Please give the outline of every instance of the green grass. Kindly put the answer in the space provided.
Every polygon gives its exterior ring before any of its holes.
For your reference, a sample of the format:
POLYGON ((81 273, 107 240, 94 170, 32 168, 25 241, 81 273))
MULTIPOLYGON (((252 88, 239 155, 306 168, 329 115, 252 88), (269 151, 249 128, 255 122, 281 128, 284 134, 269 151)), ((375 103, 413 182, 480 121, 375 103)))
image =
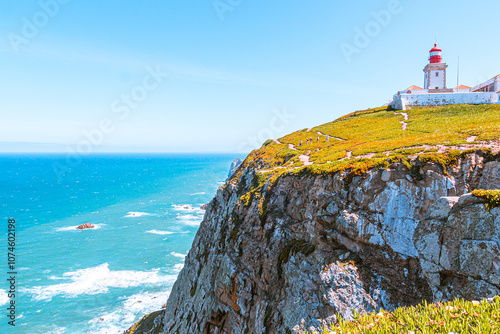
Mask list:
MULTIPOLYGON (((476 143, 480 141, 498 140, 500 136, 500 105, 454 105, 437 107, 415 108, 408 110, 407 130, 402 130, 401 123, 404 117, 385 107, 353 112, 336 120, 313 128, 309 131, 305 129, 294 132, 281 138, 276 142, 268 139, 261 148, 251 152, 243 163, 243 167, 252 167, 258 170, 258 180, 247 193, 243 194, 239 201, 249 205, 257 199, 261 210, 265 209, 266 201, 261 195, 266 184, 272 187, 282 175, 330 175, 340 172, 348 171, 348 181, 357 175, 362 175, 372 168, 387 168, 392 162, 403 162, 418 180, 421 176, 419 169, 411 164, 417 156, 422 163, 435 163, 441 166, 446 175, 448 168, 456 163, 457 159, 472 151, 455 150, 451 146, 468 144, 467 139, 472 136, 477 136, 476 143), (300 155, 308 155, 312 165, 306 166, 300 161, 300 155), (317 132, 331 136, 329 141, 317 132), (290 144, 294 145, 294 149, 289 148, 290 144), (313 140, 306 144, 307 139, 313 140)), ((245 169, 241 168, 231 179, 238 180, 245 169)), ((488 150, 482 150, 494 157, 488 150)))
POLYGON ((450 302, 433 304, 422 303, 416 306, 398 308, 392 312, 382 311, 365 315, 355 315, 352 321, 347 321, 339 317, 338 325, 333 325, 328 329, 323 329, 322 334, 373 333, 434 333, 441 333, 445 334, 454 333, 498 333, 500 329, 500 297, 496 296, 492 301, 467 301, 456 299, 450 302))
MULTIPOLYGON (((349 168, 349 165, 359 164, 355 157, 373 153, 376 158, 382 159, 387 157, 406 156, 424 153, 425 148, 417 148, 428 144, 427 152, 432 152, 438 150, 432 146, 441 145, 450 146, 455 145, 468 144, 467 139, 471 136, 477 136, 476 142, 496 139, 500 138, 500 105, 455 105, 437 107, 415 108, 407 111, 409 117, 407 130, 403 131, 400 123, 404 117, 400 115, 396 115, 385 107, 356 112, 342 117, 332 122, 315 127, 308 131, 306 129, 295 132, 278 139, 281 144, 269 140, 259 149, 252 152, 246 160, 246 165, 257 165, 265 169, 272 169, 279 167, 290 170, 303 165, 299 160, 299 156, 303 154, 309 155, 311 161, 315 166, 322 165, 335 164, 346 157, 349 151, 355 159, 349 159, 350 163, 341 169, 349 168), (331 140, 326 141, 326 137, 319 135, 319 142, 317 132, 329 135, 331 140), (288 144, 293 144, 296 150, 289 149, 288 144), (305 144, 308 138, 312 139, 312 143, 305 144), (338 140, 333 137, 339 138, 344 140, 338 140)), ((329 168, 321 167, 322 170, 337 172, 340 168, 329 168)))

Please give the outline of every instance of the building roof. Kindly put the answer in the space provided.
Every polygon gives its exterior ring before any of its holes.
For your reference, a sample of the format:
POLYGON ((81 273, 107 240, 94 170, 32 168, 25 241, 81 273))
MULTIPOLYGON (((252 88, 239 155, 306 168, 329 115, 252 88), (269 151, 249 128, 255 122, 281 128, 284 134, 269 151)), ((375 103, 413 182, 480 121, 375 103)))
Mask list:
POLYGON ((471 89, 471 87, 464 85, 459 85, 458 89, 471 89))
POLYGON ((408 90, 406 91, 411 90, 423 90, 423 88, 413 85, 405 90, 408 90))
POLYGON ((496 76, 491 79, 490 80, 498 78, 500 78, 500 74, 496 76))
POLYGON ((442 52, 442 49, 438 48, 436 43, 435 45, 434 43, 434 48, 429 51, 432 52, 442 52))

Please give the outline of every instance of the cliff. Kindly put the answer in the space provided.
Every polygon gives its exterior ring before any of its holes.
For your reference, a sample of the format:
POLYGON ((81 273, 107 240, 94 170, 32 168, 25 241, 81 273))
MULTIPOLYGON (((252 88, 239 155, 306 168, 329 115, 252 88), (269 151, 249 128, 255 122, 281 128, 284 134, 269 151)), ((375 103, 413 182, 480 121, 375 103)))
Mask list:
POLYGON ((402 115, 383 108, 353 114, 314 129, 305 129, 266 144, 249 155, 208 205, 205 216, 164 310, 143 320, 153 325, 136 333, 298 333, 317 330, 336 320, 336 313, 348 319, 354 313, 418 304, 423 300, 432 301, 449 300, 455 297, 478 299, 500 294, 500 210, 491 205, 487 208, 485 199, 469 194, 475 189, 500 189, 499 136, 500 106, 459 106, 411 110, 402 115))

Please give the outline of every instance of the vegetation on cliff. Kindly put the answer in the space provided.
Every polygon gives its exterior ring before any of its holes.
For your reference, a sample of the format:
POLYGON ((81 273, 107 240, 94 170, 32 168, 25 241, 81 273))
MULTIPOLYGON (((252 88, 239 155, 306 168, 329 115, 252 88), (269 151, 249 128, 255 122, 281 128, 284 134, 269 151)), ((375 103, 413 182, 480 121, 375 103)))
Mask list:
POLYGON ((323 334, 374 333, 410 333, 414 334, 421 333, 441 333, 445 334, 454 333, 497 333, 500 329, 500 296, 489 300, 477 301, 465 301, 457 298, 451 302, 432 304, 423 303, 417 306, 398 308, 392 312, 382 311, 365 315, 356 314, 351 322, 341 319, 337 325, 323 331, 323 334))
POLYGON ((342 117, 332 122, 309 129, 300 130, 273 141, 269 140, 261 148, 250 153, 243 165, 254 166, 275 172, 290 171, 313 173, 335 172, 347 169, 364 169, 375 166, 388 158, 395 159, 413 155, 426 154, 428 159, 437 158, 440 154, 460 147, 467 148, 498 139, 500 135, 500 105, 454 105, 436 107, 414 108, 403 113, 396 112, 385 107, 356 112, 342 117), (302 157, 307 156, 310 164, 304 164, 302 157))
POLYGON ((500 190, 481 190, 477 189, 479 190, 474 190, 472 193, 474 196, 486 199, 487 203, 486 205, 489 211, 490 210, 500 206, 500 190))
POLYGON ((265 187, 272 187, 279 177, 289 174, 308 175, 329 175, 340 172, 348 172, 348 180, 357 175, 363 175, 371 168, 386 168, 393 162, 403 162, 417 180, 421 178, 420 167, 426 163, 435 163, 441 167, 446 176, 449 166, 454 166, 458 159, 479 149, 487 160, 495 160, 499 157, 492 153, 500 148, 498 140, 500 136, 500 105, 454 105, 448 106, 414 108, 403 113, 392 110, 388 107, 383 107, 354 112, 329 123, 312 128, 300 130, 278 139, 266 141, 262 147, 251 152, 237 172, 233 174, 232 181, 237 182, 247 166, 259 170, 259 183, 253 185, 251 192, 242 195, 241 201, 248 204, 255 199, 260 200, 261 206, 265 208, 265 198, 261 195, 265 187))

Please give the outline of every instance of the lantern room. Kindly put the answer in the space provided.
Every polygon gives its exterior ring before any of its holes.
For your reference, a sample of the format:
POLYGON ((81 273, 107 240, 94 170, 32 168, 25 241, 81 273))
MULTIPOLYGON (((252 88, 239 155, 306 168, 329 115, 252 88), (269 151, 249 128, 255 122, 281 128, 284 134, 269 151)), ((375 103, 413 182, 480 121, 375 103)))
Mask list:
POLYGON ((436 46, 438 45, 436 44, 434 44, 434 48, 430 50, 430 55, 429 59, 430 63, 441 63, 442 59, 442 50, 436 46))

